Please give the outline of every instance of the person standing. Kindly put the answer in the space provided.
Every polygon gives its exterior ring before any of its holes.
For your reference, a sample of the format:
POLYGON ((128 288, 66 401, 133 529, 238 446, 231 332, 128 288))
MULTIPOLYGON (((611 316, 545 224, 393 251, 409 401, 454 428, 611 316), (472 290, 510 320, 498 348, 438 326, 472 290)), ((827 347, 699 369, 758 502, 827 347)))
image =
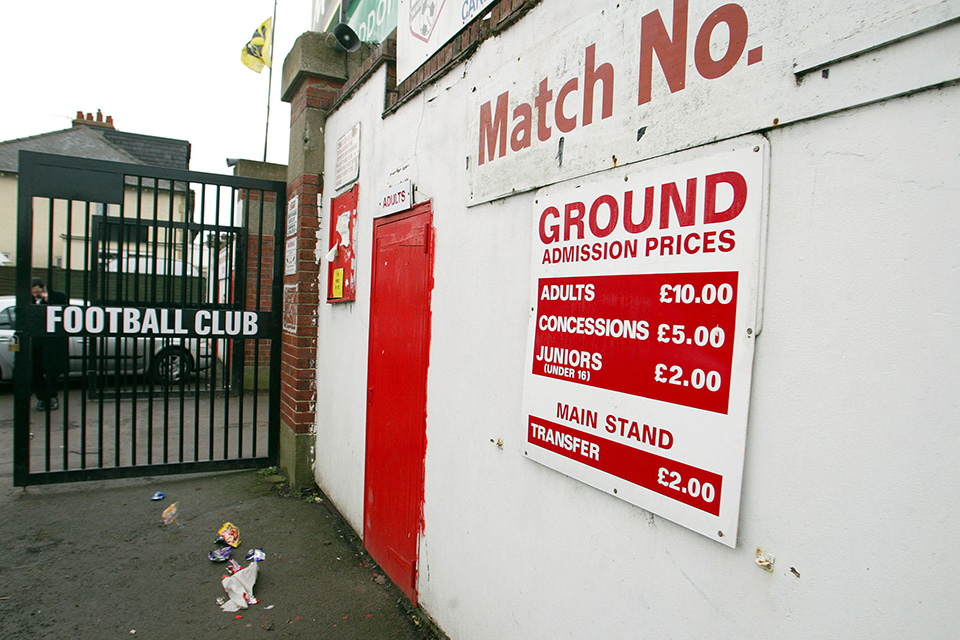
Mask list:
MULTIPOLYGON (((38 402, 36 408, 40 411, 59 409, 58 394, 59 378, 67 373, 68 361, 68 338, 51 336, 33 338, 32 357, 33 389, 38 402)), ((65 305, 69 302, 65 293, 47 288, 42 279, 33 277, 31 291, 35 304, 65 305)))

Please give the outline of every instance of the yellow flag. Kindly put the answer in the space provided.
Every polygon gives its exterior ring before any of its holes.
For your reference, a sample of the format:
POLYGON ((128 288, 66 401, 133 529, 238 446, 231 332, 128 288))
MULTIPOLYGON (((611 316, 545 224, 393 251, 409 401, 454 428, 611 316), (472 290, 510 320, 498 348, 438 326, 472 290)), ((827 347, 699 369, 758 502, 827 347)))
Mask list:
POLYGON ((248 43, 243 47, 241 55, 241 61, 249 68, 259 73, 264 66, 271 67, 272 22, 272 18, 267 18, 257 29, 248 43))

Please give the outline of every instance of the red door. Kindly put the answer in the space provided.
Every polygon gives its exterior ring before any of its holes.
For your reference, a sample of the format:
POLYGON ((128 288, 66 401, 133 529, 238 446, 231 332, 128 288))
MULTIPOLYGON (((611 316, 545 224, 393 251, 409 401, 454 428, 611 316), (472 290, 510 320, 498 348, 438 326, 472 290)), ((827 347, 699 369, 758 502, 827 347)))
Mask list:
POLYGON ((429 340, 430 294, 432 287, 431 210, 428 202, 406 213, 375 220, 368 369, 368 400, 366 434, 364 544, 372 556, 404 593, 416 604, 416 571, 423 491, 423 469, 425 453, 426 391, 429 340))

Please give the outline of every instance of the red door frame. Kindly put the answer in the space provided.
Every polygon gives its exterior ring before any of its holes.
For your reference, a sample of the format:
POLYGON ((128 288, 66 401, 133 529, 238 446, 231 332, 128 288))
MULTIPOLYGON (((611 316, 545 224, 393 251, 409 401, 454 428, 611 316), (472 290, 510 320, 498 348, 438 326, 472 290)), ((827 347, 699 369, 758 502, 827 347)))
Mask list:
POLYGON ((416 584, 419 536, 422 527, 423 479, 426 445, 426 391, 430 336, 430 305, 433 283, 432 207, 429 201, 400 214, 374 220, 368 365, 368 382, 364 498, 364 545, 376 561, 413 603, 417 602, 416 584))

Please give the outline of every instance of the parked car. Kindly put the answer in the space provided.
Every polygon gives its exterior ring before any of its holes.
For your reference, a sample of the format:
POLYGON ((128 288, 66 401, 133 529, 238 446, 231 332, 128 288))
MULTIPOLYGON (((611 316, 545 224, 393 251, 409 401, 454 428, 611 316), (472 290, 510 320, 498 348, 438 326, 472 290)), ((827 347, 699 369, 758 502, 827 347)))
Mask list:
MULTIPOLYGON (((115 374, 144 374, 157 385, 170 385, 178 383, 195 372, 207 369, 212 365, 212 348, 208 339, 159 338, 131 338, 103 337, 89 338, 73 335, 69 340, 69 376, 82 376, 90 373, 115 374)), ((8 350, 16 328, 16 296, 0 296, 0 381, 9 381, 13 379, 15 352, 8 350)), ((70 305, 87 306, 83 300, 70 299, 70 305)))

